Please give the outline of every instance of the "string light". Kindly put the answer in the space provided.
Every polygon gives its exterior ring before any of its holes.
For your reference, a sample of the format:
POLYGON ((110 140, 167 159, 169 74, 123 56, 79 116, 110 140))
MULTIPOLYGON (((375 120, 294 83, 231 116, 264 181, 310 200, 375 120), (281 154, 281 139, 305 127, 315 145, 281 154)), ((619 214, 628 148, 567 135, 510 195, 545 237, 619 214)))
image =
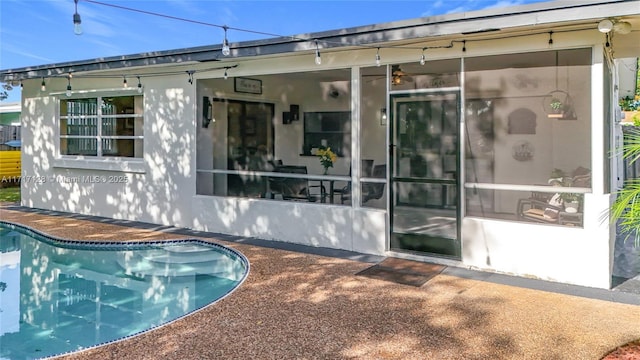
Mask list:
POLYGON ((223 76, 226 81, 228 78, 228 73, 226 67, 224 73, 224 74, 223 76))
POLYGON ((225 56, 229 56, 230 54, 230 50, 229 43, 227 37, 227 32, 228 28, 225 24, 223 27, 224 33, 224 37, 222 47, 222 54, 225 56))
MULTIPOLYGON (((227 37, 227 33, 229 29, 244 32, 274 37, 285 37, 283 35, 251 30, 204 22, 142 10, 119 5, 111 4, 95 0, 82 0, 87 2, 109 7, 155 16, 186 22, 213 27, 222 28, 225 33, 222 46, 222 52, 224 56, 230 55, 229 43, 227 37)), ((318 65, 321 64, 321 60, 318 43, 318 39, 313 39, 295 36, 285 36, 294 41, 314 41, 316 44, 316 53, 315 60, 318 65)), ((509 38, 536 35, 531 33, 516 35, 511 34, 506 37, 496 37, 489 40, 497 40, 503 38, 509 38)), ((620 32, 626 31, 630 31, 630 27, 628 23, 620 24, 620 32)), ((323 40, 323 42, 340 46, 345 44, 339 41, 323 40)), ((379 51, 381 47, 377 47, 376 60, 376 65, 380 67, 380 56, 379 51)), ((375 47, 370 44, 363 43, 361 44, 350 44, 352 45, 367 48, 375 47)), ((452 42, 463 42, 462 52, 466 52, 466 40, 458 40, 452 42)), ((415 49, 414 47, 400 46, 387 46, 391 48, 415 49)), ((570 30, 562 30, 561 32, 577 31, 575 28, 570 30)), ((426 49, 430 49, 431 47, 426 48, 417 48, 423 51, 426 49)), ((76 14, 77 12, 77 4, 78 0, 73 0, 76 4, 76 14)), ((446 46, 447 48, 453 46, 446 46)), ((552 40, 550 35, 550 41, 552 40)))
MULTIPOLYGON (((420 64, 423 65, 426 63, 426 58, 425 51, 429 49, 438 48, 452 48, 454 43, 462 43, 462 53, 466 52, 466 44, 467 40, 452 40, 449 45, 441 46, 432 46, 417 48, 421 50, 420 64)), ((170 76, 185 73, 182 71, 166 71, 168 72, 148 73, 143 76, 170 76)), ((79 75, 84 78, 114 78, 114 75, 98 75, 89 74, 85 75, 79 75)), ((319 43, 318 39, 314 39, 316 46, 316 63, 321 65, 321 58, 319 48, 319 43)), ((505 38, 522 37, 530 36, 535 34, 522 34, 518 35, 510 35, 507 37, 494 37, 489 40, 497 40, 505 38)), ((381 66, 380 47, 376 47, 376 53, 375 60, 377 66, 381 66)), ((69 81, 67 88, 67 94, 71 95, 71 88, 70 79, 74 77, 70 71, 66 76, 69 81)), ((193 75, 197 70, 187 70, 189 84, 193 84, 193 75)), ((545 33, 549 34, 549 44, 553 43, 552 35, 554 31, 540 32, 536 34, 541 34, 545 33)), ((611 47, 609 33, 605 33, 606 40, 605 47, 611 47)), ((41 86, 41 90, 46 92, 46 85, 45 78, 42 76, 41 86)), ((397 46, 390 46, 391 48, 412 49, 416 49, 415 47, 397 46)), ((138 80, 138 92, 142 93, 142 86, 140 82, 140 76, 137 76, 138 80)), ((221 67, 216 68, 202 69, 198 72, 221 69, 221 67)), ((237 63, 236 65, 224 67, 226 76, 227 69, 238 67, 237 63)), ((122 75, 124 79, 122 84, 126 86, 126 76, 122 75)), ((358 46, 372 48, 370 45, 355 45, 358 46)), ((559 32, 567 32, 576 31, 574 30, 562 30, 559 32)), ((487 39, 480 39, 476 41, 484 41, 487 39)), ((96 2, 91 0, 83 0, 90 2, 96 2)), ((28 79, 31 77, 27 76, 23 79, 28 79)), ((111 6, 108 3, 103 5, 111 6)))
POLYGON ((553 41, 552 34, 553 36, 553 31, 549 31, 549 38, 548 43, 549 47, 552 47, 553 45, 553 41))
POLYGON ((123 88, 128 88, 128 85, 126 77, 123 77, 123 88))
POLYGON ((316 49, 315 56, 315 61, 316 65, 321 65, 322 61, 321 56, 319 51, 318 40, 315 40, 316 49))
MULTIPOLYGON (((228 29, 245 32, 275 37, 283 37, 283 35, 269 33, 214 24, 146 11, 113 4, 106 3, 94 0, 82 0, 87 2, 110 7, 176 20, 214 27, 222 28, 224 32, 223 46, 222 51, 225 56, 230 53, 229 42, 227 36, 228 29)), ((388 46, 383 48, 418 49, 422 51, 420 58, 421 65, 426 63, 426 59, 425 50, 433 48, 451 48, 455 42, 462 42, 462 52, 466 52, 466 40, 453 40, 449 46, 424 47, 419 48, 408 46, 388 46)), ((312 39, 294 36, 286 36, 293 41, 314 41, 316 46, 315 59, 316 64, 320 65, 322 61, 319 49, 318 39, 312 39)), ((497 40, 505 38, 524 37, 535 35, 534 33, 510 34, 504 37, 494 37, 487 39, 478 39, 478 41, 493 40, 497 40)), ((81 22, 80 16, 77 12, 77 4, 79 0, 74 0, 75 7, 74 20, 74 25, 81 30, 80 26, 81 22)), ((376 46, 376 50, 375 60, 377 66, 381 66, 380 50, 384 46, 376 46)), ((152 74, 146 74, 143 76, 153 76, 174 75, 180 73, 175 71, 152 74)), ((350 44, 353 46, 368 48, 374 48, 371 44, 362 43, 360 44, 350 44)), ((195 70, 187 71, 189 84, 193 84, 193 74, 195 70)), ((338 45, 336 46, 344 45, 344 43, 324 39, 323 42, 338 45)), ((98 76, 82 75, 82 77, 102 77, 113 78, 113 76, 98 76)), ((549 43, 552 44, 552 32, 545 31, 549 36, 549 43)), ((610 38, 607 33, 606 47, 610 47, 610 38)), ((560 30, 560 32, 567 32, 576 31, 576 29, 570 29, 566 30, 560 30)), ((626 23, 620 28, 625 30, 629 27, 626 23)), ((68 78, 72 77, 70 72, 68 78)), ((586 30, 591 27, 585 27, 586 30)))
POLYGON ((72 95, 72 91, 71 80, 72 76, 70 72, 68 78, 68 83, 66 91, 66 96, 69 97, 72 95))
POLYGON ((75 12, 73 16, 74 32, 74 34, 79 35, 81 35, 83 31, 81 25, 81 18, 77 10, 78 2, 80 0, 74 0, 75 6, 75 12))

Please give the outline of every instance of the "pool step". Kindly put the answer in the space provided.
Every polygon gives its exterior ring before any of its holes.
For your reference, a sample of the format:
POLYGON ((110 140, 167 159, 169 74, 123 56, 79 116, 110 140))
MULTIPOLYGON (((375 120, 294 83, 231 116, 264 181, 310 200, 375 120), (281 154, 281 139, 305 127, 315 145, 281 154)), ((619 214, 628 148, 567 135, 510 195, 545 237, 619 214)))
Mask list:
POLYGON ((228 258, 225 254, 214 251, 209 248, 209 249, 197 251, 171 251, 167 249, 163 249, 141 250, 136 252, 145 259, 152 262, 165 263, 171 263, 175 264, 186 263, 209 262, 228 258))
POLYGON ((120 256, 117 261, 120 266, 124 269, 126 273, 138 276, 180 276, 209 275, 237 281, 243 272, 241 263, 223 254, 209 248, 200 247, 199 250, 193 247, 180 249, 172 246, 172 250, 164 249, 160 249, 129 251, 120 256))

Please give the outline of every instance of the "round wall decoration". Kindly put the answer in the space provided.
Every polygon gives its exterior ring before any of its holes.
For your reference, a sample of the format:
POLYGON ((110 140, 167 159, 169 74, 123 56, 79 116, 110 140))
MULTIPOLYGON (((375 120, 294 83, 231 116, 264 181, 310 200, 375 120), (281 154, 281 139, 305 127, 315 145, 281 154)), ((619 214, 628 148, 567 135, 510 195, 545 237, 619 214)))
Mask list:
POLYGON ((513 145, 512 150, 512 156, 515 160, 520 161, 529 161, 533 159, 534 154, 535 150, 533 145, 527 141, 518 141, 513 145))

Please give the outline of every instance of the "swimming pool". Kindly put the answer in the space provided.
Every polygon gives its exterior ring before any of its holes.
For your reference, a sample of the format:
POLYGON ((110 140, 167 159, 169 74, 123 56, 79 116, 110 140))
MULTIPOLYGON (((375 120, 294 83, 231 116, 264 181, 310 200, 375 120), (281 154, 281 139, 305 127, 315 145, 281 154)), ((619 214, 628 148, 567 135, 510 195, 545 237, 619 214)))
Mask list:
POLYGON ((47 357, 88 348, 132 336, 168 323, 202 308, 229 294, 245 280, 249 271, 249 261, 239 252, 222 246, 197 240, 186 240, 163 242, 113 243, 83 242, 55 239, 28 228, 0 221, 0 359, 29 359, 47 357))

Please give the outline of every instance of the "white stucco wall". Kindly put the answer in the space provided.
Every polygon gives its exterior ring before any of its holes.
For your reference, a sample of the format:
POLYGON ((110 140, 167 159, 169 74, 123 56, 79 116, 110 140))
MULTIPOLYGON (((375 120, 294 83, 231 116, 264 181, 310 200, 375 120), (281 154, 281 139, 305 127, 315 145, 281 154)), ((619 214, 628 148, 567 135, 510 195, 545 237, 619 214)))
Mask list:
POLYGON ((333 205, 319 205, 305 202, 273 201, 203 196, 195 196, 192 203, 193 223, 192 227, 200 230, 225 233, 239 236, 254 237, 313 246, 348 250, 365 253, 382 255, 385 251, 386 212, 378 210, 354 210, 350 207, 333 205))
MULTIPOLYGON (((170 225, 185 226, 191 217, 190 197, 195 194, 194 168, 195 164, 195 119, 194 88, 186 85, 184 77, 145 78, 144 83, 144 159, 94 160, 59 156, 58 127, 56 98, 65 94, 53 95, 43 93, 36 87, 25 87, 23 94, 23 158, 22 205, 32 207, 170 225)), ((116 89, 121 86, 121 82, 113 80, 74 79, 73 84, 74 91, 101 89, 116 89)), ((67 86, 59 78, 49 84, 49 89, 63 89, 67 86)))
POLYGON ((462 263, 479 269, 494 270, 506 273, 580 285, 603 288, 609 288, 611 279, 608 212, 603 213, 601 209, 607 209, 609 196, 586 194, 585 198, 587 210, 583 228, 564 226, 544 225, 471 218, 462 219, 462 263))

